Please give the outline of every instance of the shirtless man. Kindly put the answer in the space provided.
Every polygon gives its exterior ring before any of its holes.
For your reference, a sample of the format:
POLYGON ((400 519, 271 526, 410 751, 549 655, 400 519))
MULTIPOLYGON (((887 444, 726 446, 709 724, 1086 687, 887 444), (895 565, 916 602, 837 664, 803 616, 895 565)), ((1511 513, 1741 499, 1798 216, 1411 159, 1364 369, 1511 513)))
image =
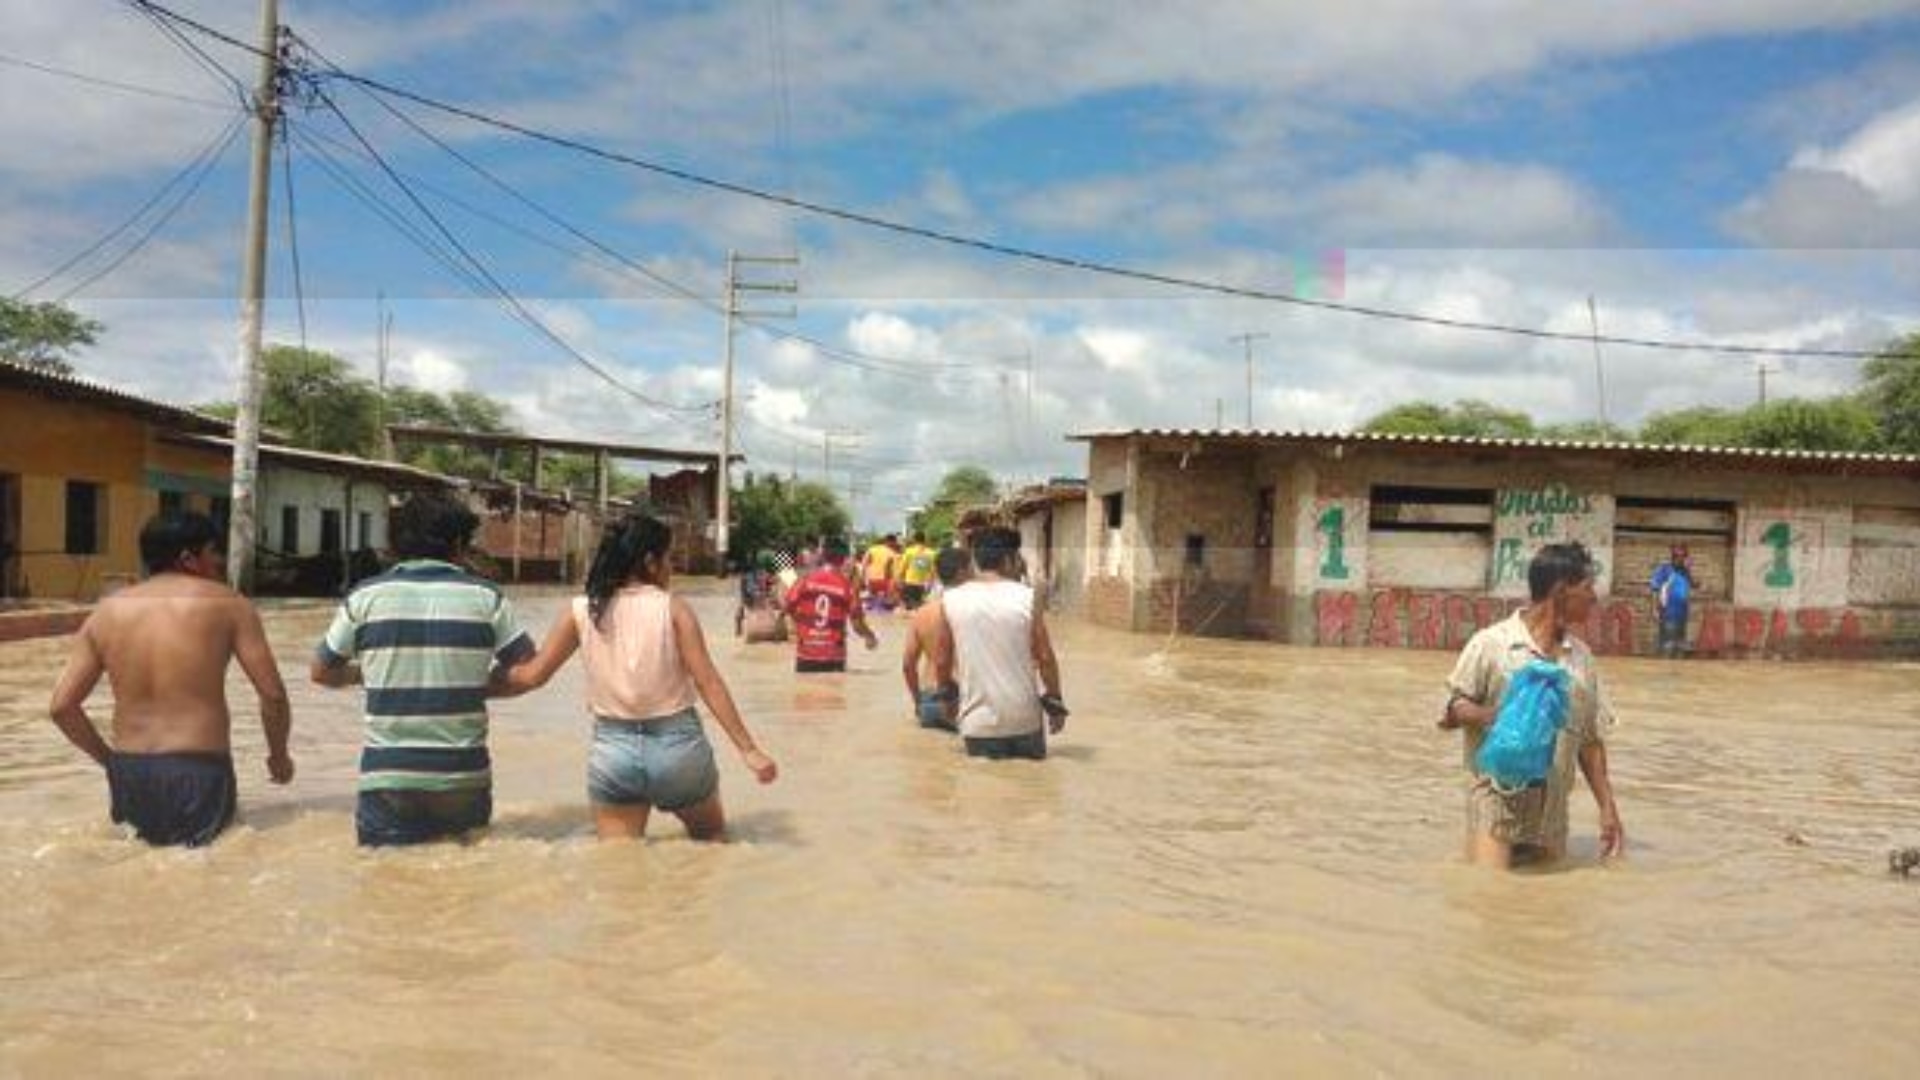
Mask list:
MULTIPOLYGON (((902 672, 920 727, 952 732, 957 728, 937 690, 938 682, 933 659, 943 616, 941 598, 935 597, 913 612, 907 635, 902 663, 902 672)), ((936 572, 943 589, 952 589, 968 580, 972 571, 971 558, 965 550, 957 547, 948 547, 939 552, 936 559, 936 572)))
POLYGON ((103 599, 75 636, 70 658, 53 694, 49 713, 66 738, 106 769, 113 821, 130 824, 148 844, 200 846, 210 843, 236 816, 237 790, 230 748, 231 720, 225 696, 225 675, 230 660, 237 658, 258 693, 271 781, 285 785, 295 772, 288 750, 291 707, 258 615, 246 599, 223 584, 224 563, 214 522, 196 513, 166 513, 146 523, 139 540, 148 579, 103 599), (114 697, 111 744, 101 737, 83 706, 104 672, 114 697))

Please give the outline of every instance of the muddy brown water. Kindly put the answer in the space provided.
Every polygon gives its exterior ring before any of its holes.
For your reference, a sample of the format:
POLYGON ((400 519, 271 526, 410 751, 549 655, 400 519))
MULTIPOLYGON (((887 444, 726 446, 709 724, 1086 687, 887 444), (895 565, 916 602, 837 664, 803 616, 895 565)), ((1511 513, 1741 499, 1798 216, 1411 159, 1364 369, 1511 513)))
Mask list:
MULTIPOLYGON (((327 616, 322 607, 274 611, 269 627, 296 698, 296 784, 266 785, 250 691, 234 684, 244 823, 208 852, 148 851, 105 822, 104 783, 43 717, 63 642, 0 646, 0 1072, 25 1075, 351 1072, 1126 1075, 1609 1073, 1911 1075, 1919 1048, 1920 886, 1887 875, 1886 849, 1920 842, 1920 667, 1604 663, 1621 717, 1612 756, 1632 852, 1623 865, 1594 866, 1592 803, 1577 795, 1573 862, 1554 873, 1495 876, 1459 865, 1459 748, 1429 724, 1450 657, 1433 653, 1315 650, 1127 635, 1064 620, 1057 632, 1074 720, 1047 764, 973 762, 911 724, 897 672, 900 620, 879 619, 884 645, 844 676, 794 677, 784 647, 735 645, 725 634, 725 598, 697 597, 722 667, 783 778, 759 788, 722 748, 723 785, 738 842, 699 847, 666 819, 644 845, 597 845, 587 827, 579 672, 570 666, 545 693, 498 707, 495 719, 497 826, 478 844, 366 854, 351 842, 358 701, 305 685, 304 661, 327 616)), ((522 603, 528 627, 543 630, 558 601, 541 596, 522 603)))

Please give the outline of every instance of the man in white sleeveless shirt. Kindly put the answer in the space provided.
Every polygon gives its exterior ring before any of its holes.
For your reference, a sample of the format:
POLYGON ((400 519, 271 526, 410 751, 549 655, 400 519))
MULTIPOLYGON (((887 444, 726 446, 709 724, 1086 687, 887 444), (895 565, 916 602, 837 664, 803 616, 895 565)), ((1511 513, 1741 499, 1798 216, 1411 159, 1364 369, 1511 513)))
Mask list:
POLYGON ((937 635, 934 660, 941 691, 956 708, 958 727, 969 756, 997 759, 1016 758, 1045 759, 1048 730, 1057 735, 1063 728, 1068 712, 1061 699, 1059 666, 1033 589, 1018 581, 1020 533, 1010 528, 997 527, 981 530, 973 539, 975 577, 943 594, 941 623, 937 635))

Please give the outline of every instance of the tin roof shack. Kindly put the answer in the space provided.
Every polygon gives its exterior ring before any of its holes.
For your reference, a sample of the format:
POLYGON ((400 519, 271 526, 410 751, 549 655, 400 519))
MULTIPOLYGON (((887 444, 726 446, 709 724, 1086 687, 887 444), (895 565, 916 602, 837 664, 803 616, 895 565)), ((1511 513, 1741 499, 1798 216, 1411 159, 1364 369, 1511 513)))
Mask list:
POLYGON ((634 503, 612 496, 609 487, 614 460, 686 466, 667 473, 649 474, 647 508, 673 527, 675 568, 683 572, 710 573, 720 570, 713 520, 717 503, 718 454, 699 451, 418 426, 392 425, 387 430, 397 445, 457 445, 496 453, 496 472, 502 451, 524 453, 527 470, 518 480, 497 476, 474 483, 475 510, 483 515, 480 545, 498 564, 505 581, 582 581, 603 520, 634 503), (594 463, 593 491, 579 493, 548 488, 544 463, 550 453, 588 455, 594 463))
MULTIPOLYGON (((388 521, 393 500, 406 493, 422 490, 450 490, 460 483, 453 478, 407 465, 262 442, 259 451, 259 479, 256 493, 258 570, 254 591, 268 596, 330 596, 381 568, 381 552, 388 548, 388 521)), ((221 470, 215 487, 223 504, 233 449, 229 437, 171 432, 162 441, 200 458, 207 469, 221 470)))
POLYGON ((163 441, 169 431, 224 433, 228 425, 214 417, 126 392, 89 379, 52 373, 0 358, 0 600, 35 598, 90 601, 115 584, 136 580, 141 572, 137 536, 144 522, 163 507, 195 508, 224 520, 230 463, 210 461, 163 441))
POLYGON ((1027 562, 1031 582, 1046 596, 1049 611, 1076 613, 1081 610, 1085 577, 1086 522, 1088 497, 1085 481, 1077 479, 1057 479, 1016 492, 1008 501, 1012 518, 1021 533, 1021 550, 1027 562))
POLYGON ((1450 649, 1526 600, 1526 565, 1540 545, 1571 539, 1587 544, 1598 560, 1601 603, 1585 635, 1602 652, 1652 654, 1657 626, 1648 576, 1674 542, 1690 546, 1699 583, 1688 635, 1697 653, 1720 656, 1920 656, 1920 456, 1359 434, 1175 430, 1089 432, 1089 525, 1085 554, 1087 610, 1097 622, 1125 628, 1265 637, 1305 644, 1450 649))

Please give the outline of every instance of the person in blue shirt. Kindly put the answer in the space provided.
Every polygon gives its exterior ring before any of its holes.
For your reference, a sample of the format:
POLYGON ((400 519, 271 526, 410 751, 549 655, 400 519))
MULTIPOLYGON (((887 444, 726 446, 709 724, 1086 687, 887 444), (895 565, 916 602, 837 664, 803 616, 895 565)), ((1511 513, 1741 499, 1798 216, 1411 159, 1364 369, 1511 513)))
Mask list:
POLYGON ((1661 656, 1678 658, 1687 650, 1686 638, 1691 594, 1695 586, 1690 566, 1690 555, 1686 545, 1675 545, 1670 549, 1670 560, 1656 568, 1650 580, 1650 590, 1654 594, 1659 621, 1658 650, 1661 656))

